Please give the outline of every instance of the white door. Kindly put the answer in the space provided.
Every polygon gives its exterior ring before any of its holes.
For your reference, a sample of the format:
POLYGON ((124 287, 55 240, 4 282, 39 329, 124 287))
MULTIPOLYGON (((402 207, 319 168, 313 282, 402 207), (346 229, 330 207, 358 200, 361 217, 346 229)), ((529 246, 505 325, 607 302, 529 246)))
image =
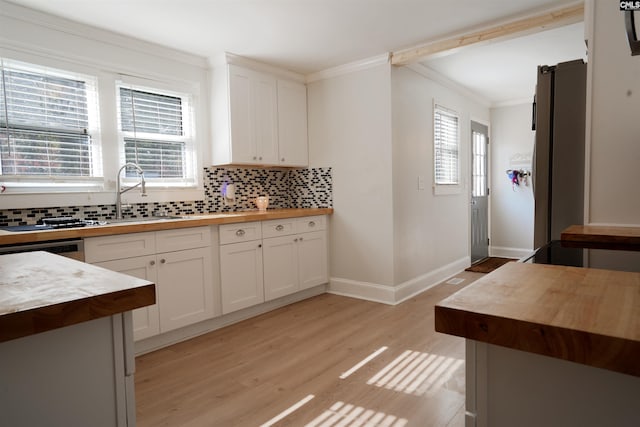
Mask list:
POLYGON ((220 248, 220 263, 222 298, 222 310, 225 314, 264 302, 263 273, 262 245, 259 240, 246 242, 223 245, 220 248))
POLYGON ((298 237, 293 235, 264 239, 263 244, 264 279, 265 297, 267 301, 293 293, 298 290, 298 252, 297 243, 298 237))
POLYGON ((199 248, 195 249, 157 254, 158 272, 158 287, 159 291, 158 300, 160 307, 160 331, 165 332, 213 317, 213 289, 211 252, 210 248, 199 248))
POLYGON ((251 71, 230 64, 229 69, 229 89, 231 145, 231 156, 232 162, 241 163, 253 163, 257 157, 257 153, 256 140, 254 134, 255 128, 253 124, 254 120, 251 83, 251 71))
POLYGON ((305 233, 298 236, 298 264, 299 272, 300 290, 305 289, 328 282, 327 261, 327 246, 326 233, 322 231, 305 233))
POLYGON ((489 239, 488 228, 488 197, 489 193, 488 182, 488 130, 487 126, 471 121, 472 167, 472 183, 471 206, 471 261, 472 263, 482 260, 488 256, 489 239))
POLYGON ((279 164, 283 166, 308 166, 308 160, 307 109, 307 102, 306 85, 299 83, 279 80, 277 83, 278 97, 278 127, 279 149, 279 164))
MULTIPOLYGON (((156 283, 156 301, 158 301, 158 288, 156 270, 156 257, 153 255, 143 256, 96 263, 94 265, 149 281, 156 283)), ((153 305, 133 310, 133 326, 134 340, 141 340, 159 334, 160 328, 158 305, 157 303, 153 305)))

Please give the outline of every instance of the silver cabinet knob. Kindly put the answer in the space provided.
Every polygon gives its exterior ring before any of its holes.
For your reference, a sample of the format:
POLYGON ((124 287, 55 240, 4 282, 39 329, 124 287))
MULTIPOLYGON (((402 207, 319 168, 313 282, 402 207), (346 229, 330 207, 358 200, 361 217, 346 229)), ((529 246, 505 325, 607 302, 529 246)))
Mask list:
POLYGON ((284 226, 280 224, 281 225, 277 225, 275 229, 278 231, 282 231, 284 228, 284 226))
POLYGON ((262 160, 262 157, 260 155, 259 160, 262 160))
POLYGON ((316 223, 313 221, 311 221, 308 223, 309 227, 315 227, 316 223))
POLYGON ((303 239, 303 237, 300 237, 299 240, 302 241, 303 239))
POLYGON ((253 160, 257 160, 257 157, 255 156, 253 156, 253 160))
POLYGON ((161 264, 165 264, 166 262, 166 260, 165 259, 161 259, 160 262, 161 264))
POLYGON ((260 244, 259 243, 258 248, 262 248, 262 244, 260 244))
POLYGON ((237 230, 235 234, 240 237, 245 235, 245 231, 242 229, 238 229, 240 230, 237 230))
POLYGON ((156 260, 151 260, 150 263, 151 266, 154 266, 156 262, 154 261, 156 260))
POLYGON ((294 242, 297 242, 298 240, 298 238, 296 238, 295 237, 294 242))
POLYGON ((283 163, 285 160, 284 156, 281 160, 283 163))

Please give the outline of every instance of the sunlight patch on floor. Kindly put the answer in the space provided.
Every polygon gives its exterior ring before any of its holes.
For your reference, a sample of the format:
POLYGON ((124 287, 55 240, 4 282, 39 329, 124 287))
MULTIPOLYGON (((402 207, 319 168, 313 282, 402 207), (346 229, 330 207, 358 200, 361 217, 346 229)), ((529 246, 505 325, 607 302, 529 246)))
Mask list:
POLYGON ((261 427, 269 427, 275 424, 283 419, 307 403, 312 400, 315 396, 311 394, 303 399, 296 403, 279 414, 275 417, 260 426, 261 427))
POLYGON ((444 283, 454 285, 458 285, 464 282, 466 280, 463 278, 452 278, 447 281, 444 283))
POLYGON ((446 383, 463 364, 464 360, 439 355, 407 350, 391 362, 370 379, 367 384, 405 393, 420 396, 431 390, 436 390, 446 383))
POLYGON ((407 419, 401 418, 350 404, 338 401, 334 404, 315 419, 304 426, 307 427, 374 427, 403 427, 408 423, 407 419))
POLYGON ((340 375, 339 379, 344 379, 348 377, 359 369, 367 363, 376 357, 380 354, 388 349, 388 347, 387 346, 383 346, 364 359, 347 371, 340 375))

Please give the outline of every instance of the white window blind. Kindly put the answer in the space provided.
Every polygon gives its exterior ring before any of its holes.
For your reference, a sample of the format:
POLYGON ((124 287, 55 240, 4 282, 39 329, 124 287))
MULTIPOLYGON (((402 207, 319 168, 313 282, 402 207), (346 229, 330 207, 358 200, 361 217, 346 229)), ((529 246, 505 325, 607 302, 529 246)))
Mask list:
MULTIPOLYGON (((120 129, 123 135, 125 161, 137 163, 144 171, 146 178, 186 180, 188 171, 187 162, 186 143, 188 138, 187 131, 189 125, 186 121, 185 108, 188 104, 185 97, 170 95, 125 87, 119 87, 120 129)), ((134 170, 127 170, 127 176, 135 175, 134 170)))
POLYGON ((438 105, 434 107, 434 159, 435 181, 435 185, 455 185, 459 183, 459 136, 458 115, 454 112, 438 105))
POLYGON ((96 175, 95 158, 92 132, 97 128, 96 83, 92 77, 75 75, 63 71, 39 67, 2 59, 0 63, 0 174, 6 177, 92 177, 96 175))

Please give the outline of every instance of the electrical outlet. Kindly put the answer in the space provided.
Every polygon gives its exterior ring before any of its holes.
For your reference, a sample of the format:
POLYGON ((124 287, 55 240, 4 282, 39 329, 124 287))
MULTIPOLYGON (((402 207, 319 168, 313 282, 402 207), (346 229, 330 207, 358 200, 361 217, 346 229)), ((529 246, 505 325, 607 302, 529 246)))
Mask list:
POLYGON ((425 190, 425 180, 424 176, 419 175, 418 178, 418 190, 425 190))

